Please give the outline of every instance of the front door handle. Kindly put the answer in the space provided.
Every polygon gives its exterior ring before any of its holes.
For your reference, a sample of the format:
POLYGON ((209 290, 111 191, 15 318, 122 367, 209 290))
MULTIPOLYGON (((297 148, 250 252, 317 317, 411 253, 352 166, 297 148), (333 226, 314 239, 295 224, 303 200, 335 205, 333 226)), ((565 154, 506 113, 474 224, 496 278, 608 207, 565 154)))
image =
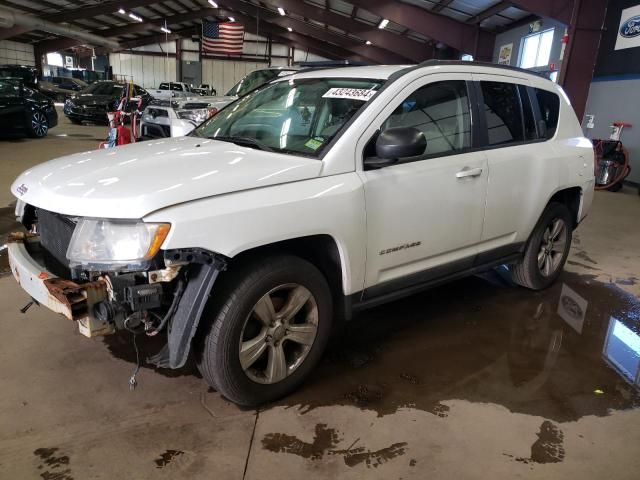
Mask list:
POLYGON ((472 169, 468 167, 464 167, 462 170, 456 173, 456 178, 461 179, 461 178, 472 177, 476 177, 481 175, 483 170, 481 169, 483 168, 474 168, 472 169))

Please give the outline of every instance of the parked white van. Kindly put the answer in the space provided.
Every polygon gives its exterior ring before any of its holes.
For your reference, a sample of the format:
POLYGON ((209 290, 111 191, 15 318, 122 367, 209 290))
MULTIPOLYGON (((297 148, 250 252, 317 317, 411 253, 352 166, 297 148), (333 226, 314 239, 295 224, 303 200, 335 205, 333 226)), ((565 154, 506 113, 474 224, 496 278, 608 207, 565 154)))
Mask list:
POLYGON ((589 211, 594 189, 593 152, 563 91, 555 83, 518 69, 466 62, 429 61, 417 66, 376 66, 307 71, 276 80, 239 99, 185 137, 147 141, 109 150, 78 153, 33 167, 18 177, 11 189, 19 200, 16 214, 30 233, 13 234, 8 247, 11 269, 25 291, 39 303, 77 322, 84 335, 104 335, 119 329, 167 337, 166 345, 153 359, 159 367, 180 368, 192 351, 205 381, 238 405, 257 405, 284 396, 300 385, 321 357, 333 325, 362 309, 402 297, 437 284, 506 264, 517 284, 539 290, 555 282, 568 256, 573 231, 589 211))

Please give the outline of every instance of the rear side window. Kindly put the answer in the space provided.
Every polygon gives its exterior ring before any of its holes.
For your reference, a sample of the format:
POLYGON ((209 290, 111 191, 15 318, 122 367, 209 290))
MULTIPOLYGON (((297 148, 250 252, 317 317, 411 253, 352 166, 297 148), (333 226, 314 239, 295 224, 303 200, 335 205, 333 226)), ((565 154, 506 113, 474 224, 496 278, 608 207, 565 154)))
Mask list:
POLYGON ((398 127, 413 127, 423 132, 427 142, 426 156, 451 153, 461 151, 471 146, 471 126, 469 100, 465 81, 443 81, 429 84, 417 89, 406 98, 389 117, 382 126, 382 130, 398 127))
POLYGON ((553 137, 556 131, 558 122, 559 114, 560 100, 557 94, 546 90, 539 89, 535 89, 537 99, 542 120, 544 120, 546 124, 546 138, 550 138, 553 137))
POLYGON ((518 87, 523 111, 524 131, 525 141, 534 140, 538 138, 535 123, 535 118, 530 99, 527 91, 527 87, 520 85, 518 87))
POLYGON ((524 132, 517 85, 513 84, 498 82, 486 82, 482 81, 481 86, 484 102, 484 107, 488 133, 488 146, 495 146, 521 142, 524 140, 524 132))

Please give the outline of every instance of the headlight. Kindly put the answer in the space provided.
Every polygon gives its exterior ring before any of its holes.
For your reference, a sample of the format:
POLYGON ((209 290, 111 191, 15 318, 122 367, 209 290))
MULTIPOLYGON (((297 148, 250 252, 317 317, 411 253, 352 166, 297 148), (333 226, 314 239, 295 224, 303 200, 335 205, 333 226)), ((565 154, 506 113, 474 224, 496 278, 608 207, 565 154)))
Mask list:
POLYGON ((214 107, 210 108, 188 110, 180 110, 176 111, 176 115, 181 119, 187 120, 197 125, 202 123, 217 113, 217 108, 214 107))
POLYGON ((134 223, 125 221, 90 219, 81 219, 75 227, 66 255, 72 266, 92 267, 89 269, 132 270, 141 269, 158 251, 169 232, 171 225, 164 223, 148 223, 140 222, 134 223))

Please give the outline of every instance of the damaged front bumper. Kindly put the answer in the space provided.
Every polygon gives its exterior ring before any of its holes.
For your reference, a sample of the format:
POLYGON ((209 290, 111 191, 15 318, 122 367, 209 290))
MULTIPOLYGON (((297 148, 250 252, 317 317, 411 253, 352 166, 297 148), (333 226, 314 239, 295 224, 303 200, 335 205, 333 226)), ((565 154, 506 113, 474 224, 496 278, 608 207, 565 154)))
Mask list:
POLYGON ((56 276, 39 263, 37 259, 40 243, 36 235, 21 233, 14 233, 9 236, 7 249, 10 268, 16 280, 25 291, 31 296, 34 301, 67 318, 78 322, 79 330, 82 334, 88 337, 111 334, 115 332, 114 326, 108 322, 102 321, 96 318, 93 313, 93 306, 107 298, 107 283, 103 280, 80 284, 56 276))
POLYGON ((35 302, 78 323, 79 331, 88 337, 112 334, 118 329, 127 328, 127 320, 135 317, 144 324, 146 334, 152 336, 166 327, 167 342, 160 352, 148 360, 159 367, 180 368, 185 364, 195 335, 206 304, 219 273, 226 269, 226 259, 214 253, 200 249, 169 250, 164 252, 164 269, 127 274, 119 276, 104 272, 92 277, 93 281, 78 283, 57 276, 45 268, 39 236, 28 233, 14 233, 9 236, 8 253, 10 268, 16 280, 35 302), (163 313, 161 297, 164 287, 159 287, 160 282, 167 286, 164 295, 173 295, 172 306, 163 313), (150 310, 157 319, 161 314, 167 319, 154 326, 148 322, 150 310), (182 269, 186 269, 180 280, 176 277, 182 269), (129 283, 134 280, 131 274, 143 283, 129 283), (184 289, 175 287, 184 281, 184 289))

